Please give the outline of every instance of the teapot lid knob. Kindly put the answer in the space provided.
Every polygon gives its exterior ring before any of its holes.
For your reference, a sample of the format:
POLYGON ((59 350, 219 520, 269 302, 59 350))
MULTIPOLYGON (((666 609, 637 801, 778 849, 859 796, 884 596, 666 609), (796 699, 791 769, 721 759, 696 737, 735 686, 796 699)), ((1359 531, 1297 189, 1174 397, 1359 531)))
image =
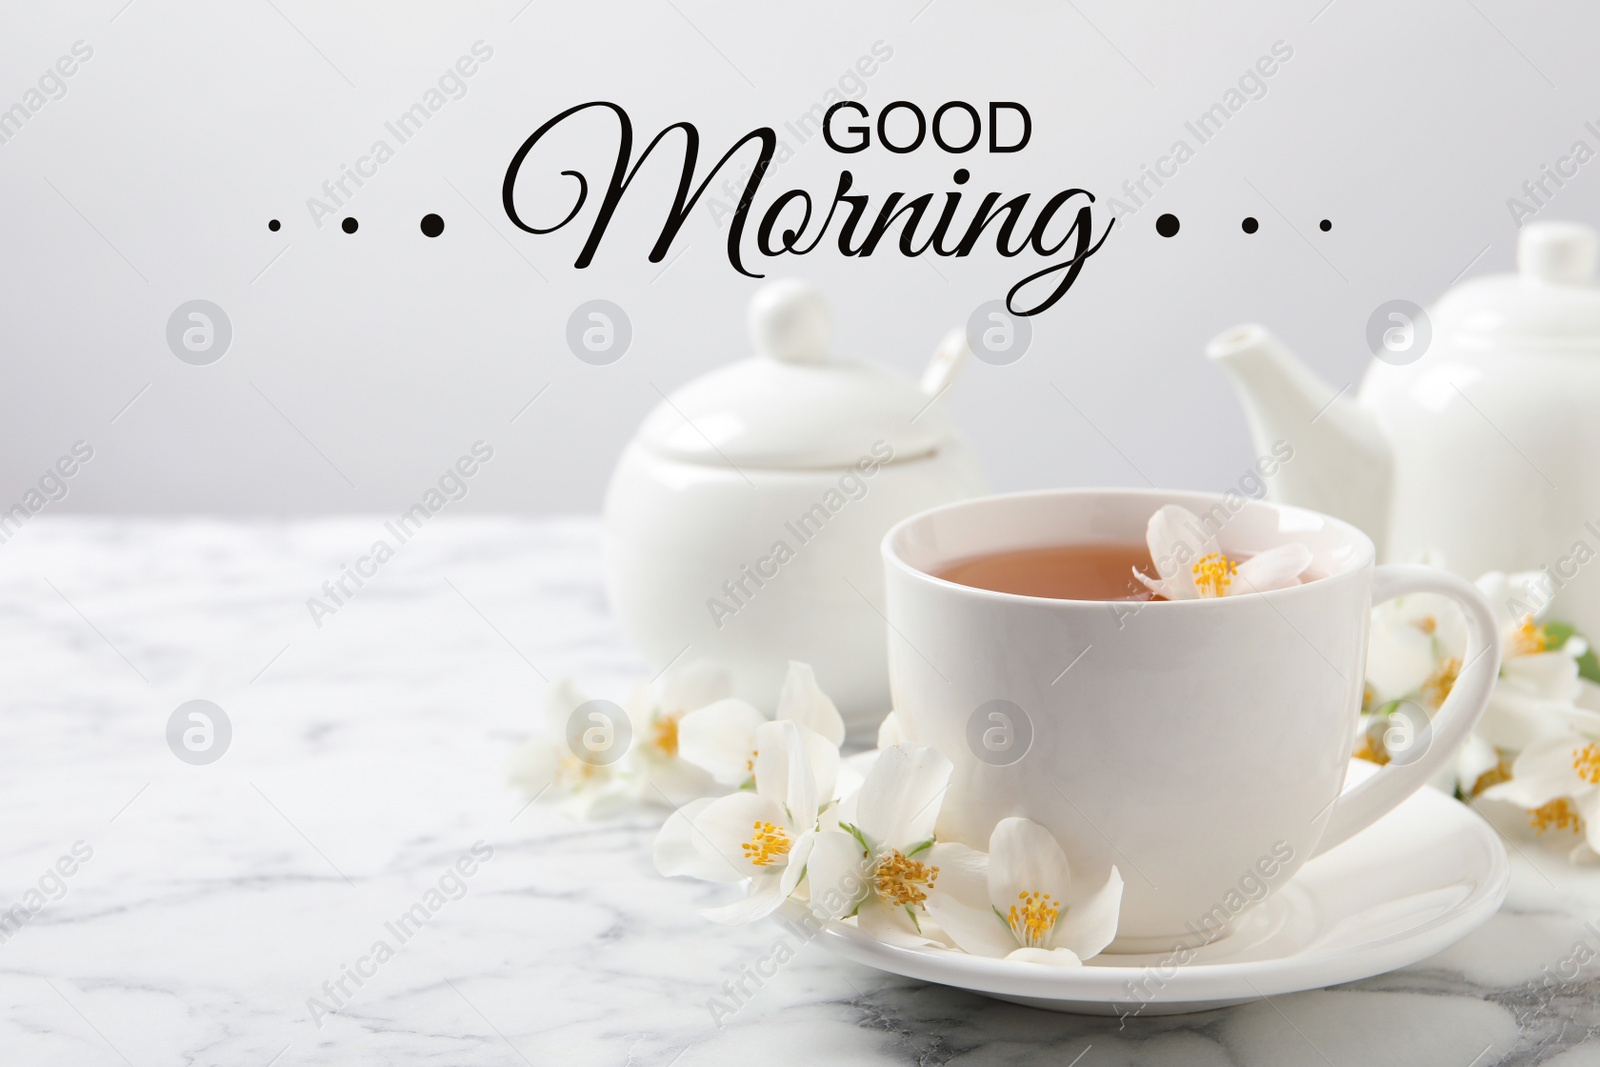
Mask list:
POLYGON ((1595 230, 1587 225, 1571 222, 1530 222, 1519 231, 1517 254, 1519 274, 1546 282, 1562 284, 1588 284, 1594 281, 1600 248, 1595 230))
POLYGON ((831 343, 831 319, 825 300, 815 287, 796 278, 771 282, 759 289, 751 299, 748 310, 748 325, 757 354, 787 363, 806 364, 826 363, 829 359, 831 343))

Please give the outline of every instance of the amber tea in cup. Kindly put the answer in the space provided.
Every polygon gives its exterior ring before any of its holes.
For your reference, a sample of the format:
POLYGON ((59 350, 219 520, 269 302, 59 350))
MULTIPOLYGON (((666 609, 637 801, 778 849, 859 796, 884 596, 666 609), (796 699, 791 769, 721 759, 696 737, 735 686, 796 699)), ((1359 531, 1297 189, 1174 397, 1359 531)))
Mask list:
POLYGON ((1156 599, 1153 593, 1134 578, 1134 568, 1152 576, 1157 573, 1145 544, 1108 542, 1054 545, 1000 551, 961 559, 939 570, 936 577, 962 585, 1010 594, 1064 600, 1138 601, 1156 599))

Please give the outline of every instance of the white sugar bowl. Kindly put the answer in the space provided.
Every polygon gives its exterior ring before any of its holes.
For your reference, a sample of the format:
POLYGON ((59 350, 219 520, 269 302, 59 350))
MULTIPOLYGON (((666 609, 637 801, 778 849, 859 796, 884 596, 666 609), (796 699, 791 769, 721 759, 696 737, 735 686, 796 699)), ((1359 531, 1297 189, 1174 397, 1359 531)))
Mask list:
POLYGON ((605 559, 609 596, 626 632, 653 668, 710 657, 731 668, 737 694, 764 708, 773 708, 788 660, 808 662, 858 738, 867 739, 890 705, 879 542, 891 525, 918 511, 981 493, 985 484, 969 447, 950 421, 943 396, 969 354, 960 331, 946 339, 920 383, 887 368, 832 357, 828 309, 817 290, 799 281, 779 281, 761 288, 749 304, 749 325, 757 354, 687 383, 655 407, 618 460, 605 503, 605 559))

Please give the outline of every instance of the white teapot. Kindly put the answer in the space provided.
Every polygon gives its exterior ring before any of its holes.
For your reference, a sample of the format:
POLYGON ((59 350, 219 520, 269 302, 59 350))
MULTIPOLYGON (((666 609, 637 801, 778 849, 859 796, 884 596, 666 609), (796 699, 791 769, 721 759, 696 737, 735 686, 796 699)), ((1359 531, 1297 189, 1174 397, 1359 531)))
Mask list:
POLYGON ((810 663, 856 737, 865 737, 889 709, 880 540, 889 527, 915 512, 982 492, 983 480, 967 444, 950 422, 942 397, 970 353, 959 330, 946 338, 920 384, 892 370, 831 357, 829 313, 818 291, 798 281, 768 283, 750 301, 749 322, 756 353, 677 389, 650 413, 618 462, 604 504, 607 591, 626 632, 653 667, 704 658, 722 661, 732 669, 737 694, 766 708, 774 705, 789 659, 810 663))
POLYGON ((1535 222, 1518 232, 1517 273, 1476 278, 1451 289, 1418 321, 1400 314, 1375 340, 1380 358, 1369 367, 1355 400, 1316 378, 1259 325, 1238 326, 1211 341, 1207 353, 1233 375, 1258 449, 1265 453, 1281 440, 1294 449, 1268 490, 1274 498, 1347 518, 1373 536, 1385 558, 1403 561, 1437 549, 1447 566, 1470 578, 1488 571, 1547 570, 1554 595, 1553 613, 1600 639, 1600 562, 1600 494, 1600 285, 1596 284, 1598 238, 1594 229, 1575 223, 1535 222))

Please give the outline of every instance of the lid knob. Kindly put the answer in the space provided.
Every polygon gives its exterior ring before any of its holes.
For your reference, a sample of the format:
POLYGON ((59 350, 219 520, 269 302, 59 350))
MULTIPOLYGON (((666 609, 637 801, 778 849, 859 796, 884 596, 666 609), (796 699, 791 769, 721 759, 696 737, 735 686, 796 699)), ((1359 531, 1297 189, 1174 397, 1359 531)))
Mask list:
POLYGON ((1519 231, 1517 254, 1519 273, 1546 282, 1564 284, 1588 284, 1594 280, 1600 248, 1596 230, 1578 222, 1531 222, 1519 231))
POLYGON ((748 322, 752 341, 758 354, 781 362, 810 364, 827 362, 830 354, 831 320, 825 300, 815 287, 796 278, 770 282, 756 292, 748 306, 748 322))

